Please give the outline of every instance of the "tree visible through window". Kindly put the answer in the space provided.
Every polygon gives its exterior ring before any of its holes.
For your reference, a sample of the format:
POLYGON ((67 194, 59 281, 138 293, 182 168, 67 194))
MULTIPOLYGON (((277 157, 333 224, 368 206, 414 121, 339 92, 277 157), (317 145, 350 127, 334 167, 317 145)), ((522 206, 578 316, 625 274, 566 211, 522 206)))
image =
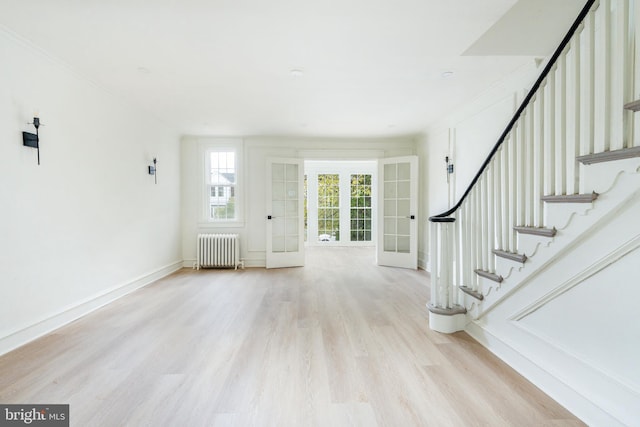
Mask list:
POLYGON ((351 175, 350 220, 350 241, 371 241, 372 218, 371 201, 371 175, 367 174, 359 174, 355 175, 351 175))
POLYGON ((318 174, 318 241, 340 241, 340 218, 339 195, 339 174, 318 174))
POLYGON ((209 170, 210 219, 215 220, 236 220, 235 205, 235 188, 237 183, 236 166, 236 159, 234 151, 215 151, 210 153, 209 158, 210 172, 209 170))

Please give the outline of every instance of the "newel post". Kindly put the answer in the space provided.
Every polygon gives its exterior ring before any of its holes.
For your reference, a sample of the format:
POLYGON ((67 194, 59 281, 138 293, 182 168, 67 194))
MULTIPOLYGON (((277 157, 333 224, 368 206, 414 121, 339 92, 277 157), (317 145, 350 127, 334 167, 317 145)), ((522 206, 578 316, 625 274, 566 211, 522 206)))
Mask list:
POLYGON ((455 236, 455 218, 449 217, 430 217, 430 223, 431 247, 430 251, 431 267, 431 299, 427 306, 429 313, 429 320, 430 328, 438 332, 449 333, 463 330, 466 322, 466 308, 457 304, 457 295, 458 291, 455 278, 454 257, 456 241, 455 236))

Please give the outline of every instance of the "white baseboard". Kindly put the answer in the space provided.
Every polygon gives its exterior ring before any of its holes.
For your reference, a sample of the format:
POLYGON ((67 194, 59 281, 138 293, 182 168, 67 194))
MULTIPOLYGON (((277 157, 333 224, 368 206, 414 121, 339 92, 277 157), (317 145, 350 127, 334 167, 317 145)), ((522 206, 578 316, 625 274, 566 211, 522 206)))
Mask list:
POLYGON ((506 343, 498 337, 474 322, 470 322, 464 330, 486 348, 514 369, 520 374, 587 424, 591 426, 605 426, 609 427, 618 426, 623 427, 625 424, 589 400, 552 374, 548 372, 506 343))
POLYGON ((266 268, 266 260, 263 258, 257 258, 253 259, 244 259, 245 265, 245 267, 258 268, 266 268))
POLYGON ((183 261, 178 261, 141 276, 123 285, 118 286, 104 293, 77 303, 72 307, 64 310, 52 316, 11 334, 0 338, 0 355, 5 354, 74 321, 119 298, 179 270, 183 267, 183 261))

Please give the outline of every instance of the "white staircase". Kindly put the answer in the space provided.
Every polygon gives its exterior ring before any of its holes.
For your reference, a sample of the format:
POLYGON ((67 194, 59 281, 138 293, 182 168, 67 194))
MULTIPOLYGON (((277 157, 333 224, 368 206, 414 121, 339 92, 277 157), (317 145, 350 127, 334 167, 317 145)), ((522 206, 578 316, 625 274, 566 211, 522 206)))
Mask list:
POLYGON ((602 0, 588 2, 460 201, 448 212, 431 217, 431 276, 430 327, 444 333, 465 330, 591 425, 640 425, 640 317, 636 314, 640 296, 640 113, 640 37, 635 25, 640 19, 640 4, 630 0, 602 0))

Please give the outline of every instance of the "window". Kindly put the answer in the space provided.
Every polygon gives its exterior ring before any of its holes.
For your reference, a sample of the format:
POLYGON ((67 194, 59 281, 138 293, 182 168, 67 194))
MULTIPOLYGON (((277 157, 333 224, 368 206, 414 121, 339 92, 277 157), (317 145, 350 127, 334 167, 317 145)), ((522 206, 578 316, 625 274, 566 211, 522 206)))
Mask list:
POLYGON ((209 198, 208 203, 209 209, 207 209, 210 221, 233 221, 238 219, 236 206, 237 166, 236 150, 232 149, 225 149, 215 150, 207 151, 207 168, 206 172, 209 198))
POLYGON ((371 175, 367 174, 358 174, 356 175, 351 175, 350 220, 350 241, 371 241, 372 222, 371 175))
POLYGON ((339 186, 339 174, 318 174, 318 241, 340 241, 340 221, 339 186))

